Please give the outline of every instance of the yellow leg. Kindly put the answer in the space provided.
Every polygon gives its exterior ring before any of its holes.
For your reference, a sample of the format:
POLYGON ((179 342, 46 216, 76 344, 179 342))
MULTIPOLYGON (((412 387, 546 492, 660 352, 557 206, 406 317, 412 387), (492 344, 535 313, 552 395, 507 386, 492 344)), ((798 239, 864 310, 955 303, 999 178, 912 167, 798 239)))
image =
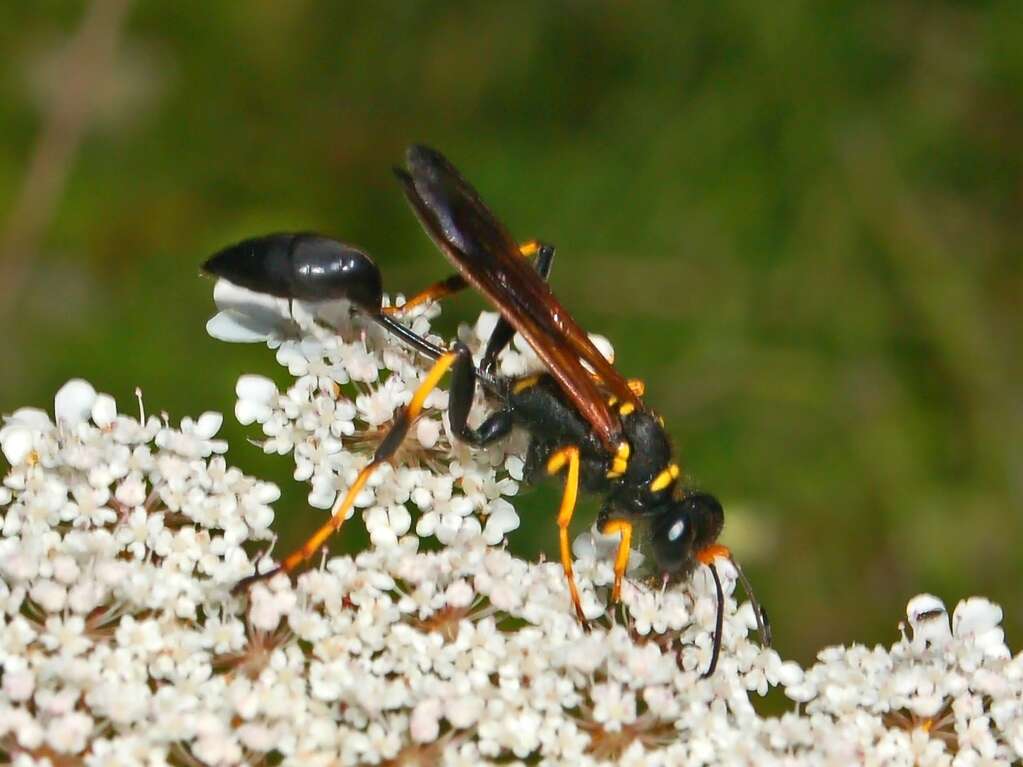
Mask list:
POLYGON ((404 416, 410 422, 419 416, 426 398, 438 384, 443 375, 452 367, 458 356, 456 352, 448 352, 437 360, 423 381, 418 387, 405 411, 404 416))
POLYGON ((587 625, 574 575, 569 536, 569 527, 577 500, 579 481, 579 449, 573 445, 556 451, 548 460, 547 470, 550 475, 556 474, 567 464, 568 468, 565 487, 557 521, 562 564, 568 584, 571 599, 581 624, 587 625))
MULTIPOLYGON (((440 300, 460 291, 467 287, 466 281, 459 275, 453 275, 445 279, 437 282, 409 298, 401 307, 394 306, 386 307, 382 310, 384 314, 394 315, 403 313, 425 302, 440 300)), ((531 257, 539 251, 539 243, 535 240, 530 240, 520 245, 519 252, 524 257, 531 257)))
POLYGON ((448 352, 439 358, 415 392, 410 402, 397 416, 394 423, 378 447, 372 461, 361 470, 355 481, 342 498, 332 508, 330 519, 325 523, 300 547, 285 557, 280 566, 266 573, 250 576, 240 581, 235 587, 236 591, 245 587, 254 581, 269 577, 283 571, 289 573, 316 554, 333 534, 340 529, 359 494, 374 471, 392 457, 401 444, 411 425, 421 412, 426 398, 457 359, 457 352, 448 352))
POLYGON ((304 562, 313 557, 332 535, 340 529, 346 519, 352 506, 371 475, 380 464, 374 461, 363 468, 358 475, 355 481, 343 497, 339 499, 332 509, 330 518, 300 547, 287 556, 281 564, 281 569, 285 572, 291 572, 304 562))
POLYGON ((611 600, 614 604, 620 601, 622 580, 628 565, 630 554, 630 549, 633 526, 628 520, 611 520, 602 528, 601 533, 608 535, 617 533, 621 534, 614 565, 614 582, 611 600))

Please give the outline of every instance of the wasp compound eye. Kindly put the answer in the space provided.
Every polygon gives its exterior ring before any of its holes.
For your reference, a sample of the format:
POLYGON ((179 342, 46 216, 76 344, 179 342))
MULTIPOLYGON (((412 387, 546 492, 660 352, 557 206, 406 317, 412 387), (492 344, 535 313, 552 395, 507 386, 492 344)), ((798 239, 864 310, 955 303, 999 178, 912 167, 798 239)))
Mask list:
POLYGON ((663 513, 653 522, 651 529, 651 543, 658 568, 664 573, 672 577, 685 575, 693 567, 693 528, 690 518, 690 510, 683 505, 677 503, 663 513))

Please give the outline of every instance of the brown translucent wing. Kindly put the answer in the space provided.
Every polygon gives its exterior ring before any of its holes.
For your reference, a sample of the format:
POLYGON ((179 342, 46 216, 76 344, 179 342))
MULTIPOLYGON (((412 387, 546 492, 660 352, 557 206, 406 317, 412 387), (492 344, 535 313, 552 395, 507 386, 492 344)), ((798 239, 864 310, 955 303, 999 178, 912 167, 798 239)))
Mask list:
POLYGON ((408 172, 396 169, 407 197, 424 227, 469 283, 487 298, 528 342, 605 445, 614 449, 620 440, 620 422, 606 401, 606 396, 579 359, 592 367, 603 387, 623 402, 639 402, 625 380, 603 356, 564 308, 529 263, 520 256, 515 241, 480 199, 476 191, 440 153, 423 146, 411 146, 407 154, 408 172))

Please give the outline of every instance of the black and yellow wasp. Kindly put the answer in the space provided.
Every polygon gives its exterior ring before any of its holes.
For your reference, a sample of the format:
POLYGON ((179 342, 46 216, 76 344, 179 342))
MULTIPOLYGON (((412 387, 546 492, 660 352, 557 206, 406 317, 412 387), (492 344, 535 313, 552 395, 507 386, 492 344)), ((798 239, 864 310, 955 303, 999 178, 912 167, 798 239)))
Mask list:
MULTIPOLYGON (((724 598, 714 559, 731 554, 717 542, 724 520, 722 505, 712 495, 683 487, 662 420, 643 404, 643 384, 620 376, 553 294, 547 283, 555 252, 553 247, 533 240, 520 247, 453 165, 438 151, 419 145, 408 148, 406 169, 395 169, 407 198, 427 232, 459 272, 427 288, 398 308, 382 306, 382 276, 372 258, 354 247, 311 233, 279 233, 246 240, 220 251, 204 263, 204 270, 248 289, 290 299, 317 301, 347 299, 355 308, 434 362, 431 369, 380 443, 373 458, 333 508, 330 520, 271 572, 246 578, 240 586, 281 571, 290 572, 314 555, 340 526, 372 472, 393 457, 429 394, 450 371, 449 420, 455 437, 479 448, 507 436, 517 426, 530 435, 525 471, 527 482, 564 473, 565 487, 557 518, 561 559, 578 620, 586 624, 574 575, 568 530, 580 489, 605 498, 598 522, 602 532, 620 534, 611 599, 618 602, 636 523, 645 523, 658 572, 667 582, 686 578, 699 563, 708 566, 716 584, 719 604, 710 673, 716 668, 721 640, 724 598), (457 342, 446 350, 421 337, 396 319, 413 305, 447 296, 471 284, 501 313, 478 368, 466 347, 457 342), (511 378, 495 375, 496 359, 517 331, 528 342, 546 368, 542 374, 511 378), (494 409, 476 429, 467 423, 477 384, 483 387, 494 409)), ((761 609, 755 609, 763 640, 769 643, 769 629, 761 609)))

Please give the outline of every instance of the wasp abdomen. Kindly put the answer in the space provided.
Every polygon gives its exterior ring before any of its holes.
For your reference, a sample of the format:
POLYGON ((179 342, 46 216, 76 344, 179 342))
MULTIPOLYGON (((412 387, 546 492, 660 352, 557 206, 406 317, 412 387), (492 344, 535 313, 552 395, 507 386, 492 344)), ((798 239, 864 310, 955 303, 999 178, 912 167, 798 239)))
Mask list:
POLYGON ((382 299, 382 282, 378 267, 368 255, 354 247, 321 235, 305 233, 277 233, 243 241, 219 251, 202 266, 205 271, 248 289, 284 298, 311 301, 346 299, 372 313, 379 312, 382 299))

